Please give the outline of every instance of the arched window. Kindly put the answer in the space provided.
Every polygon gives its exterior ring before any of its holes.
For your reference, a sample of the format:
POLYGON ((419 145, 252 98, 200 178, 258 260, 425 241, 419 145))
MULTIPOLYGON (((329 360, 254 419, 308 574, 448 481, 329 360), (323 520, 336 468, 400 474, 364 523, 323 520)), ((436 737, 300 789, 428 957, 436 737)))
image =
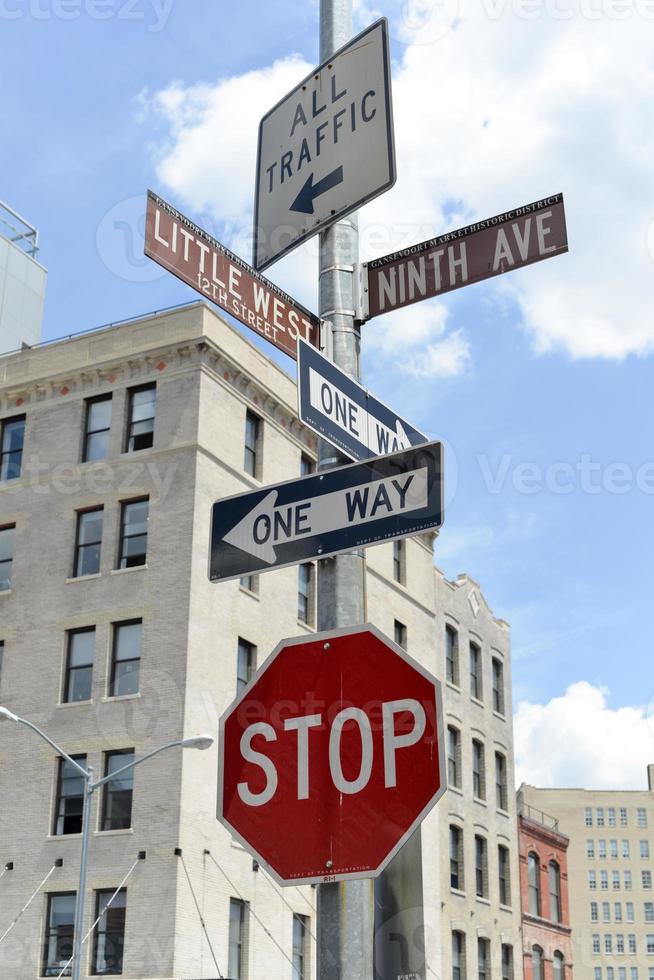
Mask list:
POLYGON ((560 951, 555 951, 553 958, 553 980, 564 980, 564 958, 560 951))
POLYGON ((532 948, 532 980, 544 980, 543 971, 543 951, 541 947, 535 944, 532 948))
POLYGON ((560 878, 560 869, 558 863, 553 860, 549 862, 549 887, 550 909, 550 918, 553 923, 561 923, 561 901, 560 878))
POLYGON ((528 883, 529 905, 529 914, 536 916, 540 916, 541 912, 540 885, 540 862, 538 857, 534 852, 530 852, 528 856, 528 883))

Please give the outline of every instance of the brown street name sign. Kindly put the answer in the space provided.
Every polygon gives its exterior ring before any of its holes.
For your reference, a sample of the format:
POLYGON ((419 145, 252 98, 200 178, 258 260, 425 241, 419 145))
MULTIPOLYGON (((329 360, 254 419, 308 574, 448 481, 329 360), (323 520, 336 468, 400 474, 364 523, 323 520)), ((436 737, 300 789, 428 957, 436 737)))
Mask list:
POLYGON ((473 283, 490 278, 568 251, 563 195, 557 194, 470 225, 364 264, 361 319, 365 320, 473 283))
POLYGON ((145 242, 145 254, 284 352, 296 360, 298 335, 318 348, 320 335, 320 320, 207 233, 158 196, 148 190, 145 242))

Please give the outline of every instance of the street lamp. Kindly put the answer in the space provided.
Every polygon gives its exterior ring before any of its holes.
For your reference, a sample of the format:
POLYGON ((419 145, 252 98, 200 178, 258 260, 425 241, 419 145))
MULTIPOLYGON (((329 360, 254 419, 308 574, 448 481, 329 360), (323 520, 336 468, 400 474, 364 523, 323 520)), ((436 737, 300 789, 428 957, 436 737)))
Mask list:
POLYGON ((210 748, 214 742, 213 736, 205 734, 172 741, 154 750, 100 779, 93 782, 93 767, 83 768, 33 723, 16 715, 4 707, 0 707, 0 722, 5 721, 17 722, 28 727, 43 739, 61 756, 75 768, 85 781, 79 882, 75 913, 73 943, 71 980, 80 980, 81 972, 81 953, 84 919, 84 914, 90 833, 90 817, 93 794, 99 788, 116 777, 158 754, 173 747, 189 748, 203 750, 210 748))

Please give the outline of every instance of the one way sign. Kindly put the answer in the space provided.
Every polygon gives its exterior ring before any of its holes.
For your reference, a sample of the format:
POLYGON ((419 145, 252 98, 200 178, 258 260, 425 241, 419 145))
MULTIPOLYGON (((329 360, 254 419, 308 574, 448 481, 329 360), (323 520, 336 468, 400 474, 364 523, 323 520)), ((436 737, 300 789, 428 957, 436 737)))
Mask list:
POLYGON ((213 505, 209 577, 213 581, 222 581, 316 559, 440 527, 443 520, 443 455, 441 443, 432 442, 397 453, 376 458, 218 501, 213 505))
POLYGON ((373 396, 363 387, 307 343, 298 338, 298 403, 300 420, 352 459, 359 460, 394 452, 427 442, 427 437, 373 396))

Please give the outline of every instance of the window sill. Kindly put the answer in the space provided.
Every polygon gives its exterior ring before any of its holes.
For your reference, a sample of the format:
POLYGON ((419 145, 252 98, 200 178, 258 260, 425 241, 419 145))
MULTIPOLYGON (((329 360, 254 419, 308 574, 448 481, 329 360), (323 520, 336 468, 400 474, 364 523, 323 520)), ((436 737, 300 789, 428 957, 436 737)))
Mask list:
POLYGON ((260 601, 260 595, 257 593, 243 587, 244 586, 239 586, 239 591, 248 596, 257 600, 260 601))
POLYGON ((100 703, 106 703, 121 702, 140 699, 141 697, 141 691, 136 693, 117 696, 104 696, 100 699, 100 703))
POLYGON ((498 712, 497 710, 493 709, 493 716, 499 720, 506 722, 506 714, 503 712, 498 712))
POLYGON ((83 834, 79 833, 74 834, 70 834, 54 835, 50 834, 46 836, 46 840, 54 842, 60 842, 68 840, 81 840, 83 834))
POLYGON ((478 902, 487 906, 491 905, 490 899, 486 897, 477 895, 475 897, 477 902, 478 902))
POLYGON ((61 708, 66 709, 81 706, 88 706, 93 704, 93 699, 87 699, 83 700, 67 702, 59 702, 54 706, 57 708, 61 708))
POLYGON ((513 912, 513 908, 511 905, 507 905, 503 904, 500 903, 499 907, 501 911, 511 913, 513 912))
POLYGON ((121 569, 113 569, 109 572, 111 576, 118 575, 146 570, 148 569, 148 564, 144 564, 121 569))
POLYGON ((488 805, 487 801, 479 797, 474 796, 473 798, 473 802, 480 805, 484 807, 487 807, 488 805))
POLYGON ((471 695, 471 702, 476 705, 482 708, 484 708, 484 702, 479 699, 471 695))
POLYGON ((450 890, 451 894, 459 897, 464 898, 466 897, 466 893, 464 890, 452 887, 450 887, 450 890))
POLYGON ((447 688, 459 694, 461 694, 461 690, 460 686, 450 681, 446 681, 446 684, 447 688))
POLYGON ((447 788, 448 792, 453 792, 457 794, 462 797, 464 796, 462 789, 459 787, 448 783, 447 788))
POLYGON ((65 580, 65 584, 69 584, 74 583, 81 582, 98 579, 102 577, 102 573, 94 573, 94 574, 83 576, 70 577, 65 580))
POLYGON ((297 622, 298 626, 305 629, 309 632, 314 633, 316 632, 316 627, 311 624, 298 619, 297 622))
POLYGON ((133 835, 133 828, 126 828, 126 829, 99 831, 100 830, 93 831, 92 836, 96 838, 108 837, 125 836, 133 835))
POLYGON ((505 817, 510 818, 510 815, 508 811, 500 807, 497 807, 496 810, 498 814, 505 817))
POLYGON ((4 589, 0 590, 0 596, 2 596, 11 595, 12 591, 11 587, 10 589, 4 589))

